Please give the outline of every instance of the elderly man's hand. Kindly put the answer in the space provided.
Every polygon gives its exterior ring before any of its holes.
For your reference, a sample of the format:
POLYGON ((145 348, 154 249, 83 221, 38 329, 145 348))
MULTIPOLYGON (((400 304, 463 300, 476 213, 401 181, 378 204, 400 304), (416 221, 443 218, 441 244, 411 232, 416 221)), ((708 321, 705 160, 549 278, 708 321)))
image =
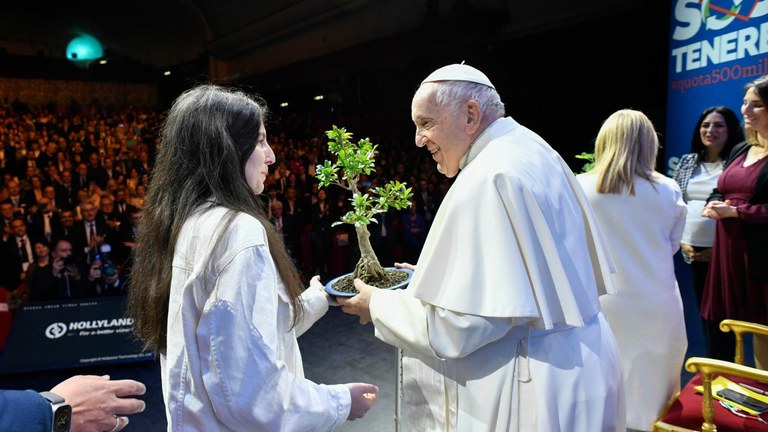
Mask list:
POLYGON ((122 431, 128 424, 129 420, 128 415, 144 412, 145 402, 135 397, 146 394, 146 386, 142 383, 131 379, 111 380, 109 376, 78 375, 70 378, 56 385, 51 391, 65 399, 72 407, 72 421, 71 432, 78 432, 122 431))
POLYGON ((342 310, 346 313, 359 316, 359 321, 362 325, 371 322, 371 317, 369 307, 371 294, 376 288, 366 284, 359 279, 355 279, 354 282, 355 287, 359 292, 359 294, 350 298, 337 298, 337 300, 341 306, 342 310))

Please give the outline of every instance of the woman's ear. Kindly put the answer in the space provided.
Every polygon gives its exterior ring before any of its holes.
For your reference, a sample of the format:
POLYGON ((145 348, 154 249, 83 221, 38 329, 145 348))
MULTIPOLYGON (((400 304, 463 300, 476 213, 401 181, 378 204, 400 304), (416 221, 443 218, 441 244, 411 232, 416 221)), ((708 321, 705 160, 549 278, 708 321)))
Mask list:
POLYGON ((474 100, 467 101, 466 110, 466 129, 468 134, 474 134, 480 126, 482 118, 482 113, 478 102, 474 100))

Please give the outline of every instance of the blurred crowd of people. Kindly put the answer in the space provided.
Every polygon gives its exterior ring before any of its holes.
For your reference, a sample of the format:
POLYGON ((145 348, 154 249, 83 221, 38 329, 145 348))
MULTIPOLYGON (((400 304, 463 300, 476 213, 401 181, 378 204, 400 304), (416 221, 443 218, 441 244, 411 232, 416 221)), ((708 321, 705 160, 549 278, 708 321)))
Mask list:
MULTIPOLYGON (((124 294, 128 286, 132 251, 157 143, 157 132, 163 121, 162 113, 130 107, 113 110, 95 103, 60 108, 54 105, 34 106, 16 101, 0 104, 0 211, 3 227, 0 255, 0 286, 10 292, 12 306, 24 301, 38 301, 124 294)), ((331 121, 316 120, 313 132, 292 130, 293 122, 275 119, 269 139, 277 154, 277 164, 270 172, 263 198, 270 218, 284 237, 294 261, 304 276, 320 275, 325 279, 351 271, 359 258, 354 227, 344 224, 331 227, 350 207, 347 191, 334 186, 321 190, 314 176, 315 166, 330 157, 323 128, 330 129, 331 121)), ((413 205, 406 211, 393 210, 377 216, 378 223, 370 226, 372 242, 383 265, 390 266, 397 260, 415 262, 433 216, 449 185, 449 180, 439 180, 429 159, 391 143, 379 146, 375 172, 365 178, 363 190, 394 180, 405 181, 414 191, 413 205)))
POLYGON ((154 149, 154 138, 151 132, 162 118, 156 113, 134 109, 111 111, 96 104, 58 109, 55 105, 31 106, 16 101, 0 105, 0 172, 0 212, 3 227, 0 272, 0 286, 11 293, 12 305, 25 301, 38 301, 125 294, 130 253, 134 241, 154 149))

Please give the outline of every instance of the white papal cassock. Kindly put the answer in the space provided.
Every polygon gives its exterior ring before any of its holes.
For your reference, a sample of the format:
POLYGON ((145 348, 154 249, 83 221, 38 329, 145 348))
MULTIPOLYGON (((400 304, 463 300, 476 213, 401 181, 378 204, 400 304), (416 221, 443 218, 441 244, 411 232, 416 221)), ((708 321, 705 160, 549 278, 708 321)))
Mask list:
POLYGON ((375 290, 369 306, 378 338, 403 350, 404 389, 409 431, 612 431, 625 429, 621 365, 616 342, 600 310, 598 295, 614 291, 609 278, 613 266, 584 195, 573 174, 559 155, 540 137, 508 117, 497 120, 484 131, 461 162, 461 170, 440 207, 427 238, 411 282, 406 291, 375 290))

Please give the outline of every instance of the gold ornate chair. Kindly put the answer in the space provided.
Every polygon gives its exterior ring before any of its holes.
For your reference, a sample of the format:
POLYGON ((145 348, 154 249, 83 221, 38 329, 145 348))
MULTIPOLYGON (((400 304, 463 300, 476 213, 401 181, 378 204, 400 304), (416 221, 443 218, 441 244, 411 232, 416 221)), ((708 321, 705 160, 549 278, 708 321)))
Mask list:
POLYGON ((722 405, 711 394, 713 380, 722 375, 732 381, 768 391, 768 371, 758 369, 744 365, 744 334, 768 335, 768 326, 742 321, 726 319, 721 322, 720 329, 725 332, 734 331, 736 341, 736 349, 734 362, 730 362, 700 357, 689 358, 685 363, 686 370, 696 374, 670 402, 663 413, 654 425, 654 432, 693 432, 768 431, 768 413, 764 414, 764 420, 759 416, 749 415, 743 412, 730 410, 722 405), (696 392, 697 385, 703 387, 703 393, 696 392))

